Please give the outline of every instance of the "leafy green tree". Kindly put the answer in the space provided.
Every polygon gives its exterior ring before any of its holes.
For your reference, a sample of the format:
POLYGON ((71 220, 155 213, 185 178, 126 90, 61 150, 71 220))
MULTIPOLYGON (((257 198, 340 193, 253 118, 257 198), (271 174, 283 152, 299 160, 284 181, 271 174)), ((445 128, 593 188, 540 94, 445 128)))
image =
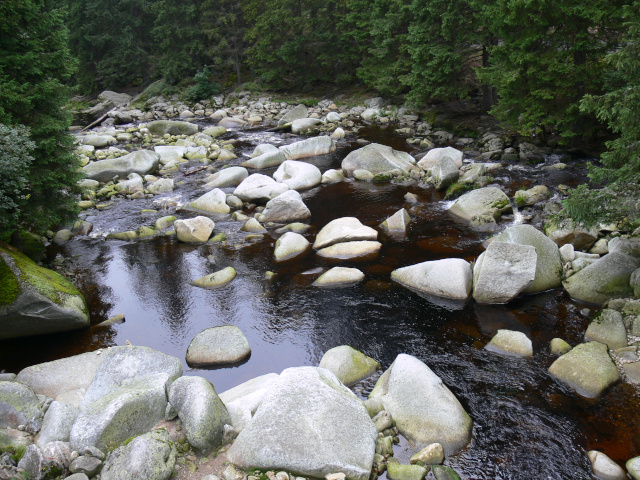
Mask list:
POLYGON ((36 144, 30 140, 29 130, 25 127, 20 125, 11 127, 0 124, 0 176, 3 180, 0 184, 0 232, 14 231, 20 220, 21 210, 25 205, 28 193, 28 176, 30 166, 34 159, 32 154, 36 144))
POLYGON ((107 89, 117 89, 132 85, 147 85, 153 77, 153 53, 155 45, 151 32, 154 18, 151 9, 152 2, 148 0, 116 0, 105 2, 101 0, 69 0, 69 25, 71 33, 70 44, 73 53, 79 61, 78 81, 84 92, 107 89))
POLYGON ((73 153, 73 140, 66 130, 71 122, 70 113, 61 107, 69 100, 70 90, 65 84, 73 73, 75 65, 68 48, 68 32, 64 23, 64 13, 54 0, 4 0, 0 5, 0 99, 0 123, 8 126, 23 125, 29 127, 35 148, 23 138, 19 141, 13 136, 12 145, 22 145, 25 149, 20 155, 24 161, 28 155, 33 157, 30 169, 11 179, 3 178, 3 182, 9 181, 16 185, 22 185, 25 178, 27 182, 27 197, 19 200, 20 212, 19 219, 14 218, 11 222, 15 227, 27 227, 36 231, 41 231, 77 214, 77 182, 81 176, 79 172, 79 161, 73 153))
POLYGON ((596 186, 601 184, 602 188, 590 190, 585 184, 572 191, 565 203, 567 216, 586 223, 593 223, 597 221, 616 221, 627 216, 632 222, 640 222, 640 42, 640 0, 623 8, 624 26, 627 30, 623 38, 622 48, 606 56, 605 64, 611 70, 607 78, 607 92, 600 96, 588 95, 582 100, 581 111, 596 115, 598 119, 607 124, 609 128, 618 137, 606 143, 609 150, 601 154, 601 165, 590 165, 589 176, 596 186))
POLYGON ((587 2, 576 0, 553 2, 546 0, 496 0, 485 6, 483 17, 489 29, 500 41, 490 49, 490 66, 482 69, 480 78, 497 88, 499 100, 492 112, 498 119, 526 136, 556 132, 568 138, 588 130, 588 121, 579 110, 579 102, 585 94, 598 92, 602 86, 603 58, 605 54, 615 48, 621 0, 594 0, 587 2))
MULTIPOLYGON (((397 95, 405 92, 407 89, 404 77, 411 72, 411 57, 409 52, 410 38, 410 24, 412 23, 411 0, 376 0, 363 10, 370 13, 370 46, 362 61, 362 65, 357 72, 358 77, 368 86, 374 88, 384 95, 397 95)), ((352 26, 357 29, 357 25, 352 26)))

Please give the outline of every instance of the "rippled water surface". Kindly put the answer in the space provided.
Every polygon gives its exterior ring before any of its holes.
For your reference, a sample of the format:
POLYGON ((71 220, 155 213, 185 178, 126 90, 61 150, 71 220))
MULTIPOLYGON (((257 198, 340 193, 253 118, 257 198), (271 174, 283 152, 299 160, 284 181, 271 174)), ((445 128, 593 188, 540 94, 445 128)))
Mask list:
MULTIPOLYGON (((14 372, 28 365, 112 345, 145 345, 182 359, 193 336, 205 328, 232 323, 244 332, 253 350, 249 360, 235 367, 210 370, 193 369, 184 364, 186 374, 203 375, 221 392, 256 376, 293 366, 317 365, 325 350, 346 343, 379 360, 386 368, 400 352, 415 355, 436 372, 459 399, 474 420, 473 441, 461 454, 446 460, 466 479, 591 479, 586 450, 599 448, 620 463, 640 453, 640 418, 638 397, 630 387, 619 384, 599 402, 585 402, 548 376, 547 369, 554 359, 547 353, 549 340, 559 336, 573 344, 580 343, 590 317, 560 290, 520 298, 506 306, 486 306, 470 302, 462 305, 423 298, 390 282, 390 272, 396 268, 428 260, 459 256, 472 261, 482 252, 487 233, 477 233, 449 217, 441 193, 410 186, 347 182, 314 188, 302 194, 311 211, 313 228, 306 234, 311 241, 319 229, 334 218, 354 216, 373 228, 404 205, 414 218, 407 240, 382 237, 383 247, 379 259, 357 265, 367 276, 359 286, 324 291, 310 286, 324 264, 312 256, 293 265, 277 265, 271 260, 276 234, 257 244, 246 245, 240 223, 226 218, 216 220, 216 231, 228 232, 226 245, 189 246, 166 237, 132 243, 104 240, 102 233, 128 230, 150 224, 173 209, 143 216, 139 210, 153 207, 153 200, 117 200, 111 209, 86 218, 94 224, 94 237, 75 239, 62 247, 50 248, 50 258, 60 253, 74 258, 75 281, 90 302, 92 324, 124 312, 127 322, 116 326, 35 338, 0 342, 0 369, 14 372), (530 359, 506 358, 482 349, 500 327, 521 331, 532 339, 535 355, 530 359), (239 274, 231 284, 219 290, 204 290, 188 285, 191 280, 231 265, 239 274), (413 207, 404 202, 406 192, 418 194, 420 202, 413 207), (271 284, 263 279, 268 269, 278 274, 271 284), (214 267, 206 258, 212 254, 217 259, 214 267)), ((547 172, 532 166, 503 168, 495 175, 510 195, 523 186, 575 184, 583 180, 585 171, 577 164, 568 170, 547 172)), ((229 138, 238 138, 240 152, 249 153, 257 143, 289 143, 297 139, 260 131, 228 133, 229 138)), ((176 191, 169 195, 182 204, 201 195, 204 172, 186 177, 176 175, 176 191)), ((338 168, 343 157, 358 145, 344 143, 335 154, 308 159, 321 169, 338 168)), ((366 138, 409 150, 403 139, 376 128, 361 132, 366 138)), ((407 461, 410 447, 402 443, 395 455, 407 461)), ((504 221, 503 227, 514 221, 512 216, 504 221)), ((177 216, 193 216, 188 211, 177 216)))

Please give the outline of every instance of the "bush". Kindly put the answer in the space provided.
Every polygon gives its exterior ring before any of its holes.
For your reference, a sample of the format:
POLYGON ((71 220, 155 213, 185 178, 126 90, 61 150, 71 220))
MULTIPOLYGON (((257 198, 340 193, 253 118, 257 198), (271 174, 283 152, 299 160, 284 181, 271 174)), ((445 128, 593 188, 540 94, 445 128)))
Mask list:
POLYGON ((34 159, 33 154, 36 145, 30 138, 30 130, 26 127, 19 125, 11 127, 0 124, 0 177, 2 181, 0 185, 0 231, 13 230, 20 220, 20 211, 28 197, 28 189, 29 185, 28 178, 30 166, 34 159))
POLYGON ((207 99, 221 91, 222 89, 221 85, 211 79, 213 73, 209 67, 205 66, 202 70, 195 74, 194 78, 195 84, 187 89, 184 94, 184 96, 187 101, 196 102, 200 100, 207 99))

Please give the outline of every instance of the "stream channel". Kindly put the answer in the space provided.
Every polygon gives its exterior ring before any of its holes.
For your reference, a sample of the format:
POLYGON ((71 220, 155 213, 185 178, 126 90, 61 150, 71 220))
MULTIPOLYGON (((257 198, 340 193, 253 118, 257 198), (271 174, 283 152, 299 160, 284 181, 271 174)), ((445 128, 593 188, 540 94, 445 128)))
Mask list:
MULTIPOLYGON (((310 286, 324 265, 312 254, 296 264, 280 266, 272 260, 275 233, 254 244, 245 243, 240 223, 228 218, 216 219, 215 234, 223 230, 229 239, 223 244, 196 246, 178 243, 173 236, 133 242, 103 239, 105 233, 132 230, 175 212, 175 207, 157 208, 153 201, 170 196, 182 205, 202 195, 204 171, 186 177, 181 174, 198 166, 196 160, 174 175, 175 191, 149 199, 129 200, 117 197, 108 211, 91 210, 82 215, 95 226, 90 237, 76 237, 65 245, 48 247, 48 262, 58 254, 73 258, 74 281, 89 303, 92 325, 124 312, 127 322, 110 327, 0 342, 0 369, 16 372, 26 366, 114 345, 144 345, 182 359, 186 375, 203 375, 221 392, 257 376, 294 366, 317 365, 326 350, 346 343, 374 358, 386 369, 400 353, 412 354, 427 364, 450 388, 473 419, 473 440, 462 453, 445 461, 466 479, 592 479, 586 450, 599 449, 621 464, 640 453, 640 398, 628 384, 618 384, 599 401, 586 401, 553 379, 546 371, 554 359, 548 352, 549 340, 559 336, 573 345, 581 342, 590 319, 598 310, 572 300, 560 289, 516 299, 507 305, 479 305, 472 300, 463 306, 431 301, 390 282, 391 270, 429 260, 457 257, 472 261, 483 251, 482 242, 493 234, 477 232, 450 217, 442 193, 412 185, 380 185, 353 181, 321 186, 300 193, 312 213, 312 229, 304 235, 312 241, 319 229, 337 217, 354 216, 373 228, 404 205, 413 219, 407 239, 381 238, 383 245, 379 259, 355 265, 367 275, 358 286, 325 290, 310 286), (207 327, 234 324, 244 332, 253 350, 248 361, 232 368, 192 369, 184 361, 186 350, 193 336, 207 327), (482 349, 500 327, 524 332, 533 342, 534 356, 528 359, 501 356, 482 349), (215 291, 190 286, 189 281, 230 265, 239 273, 231 284, 215 291), (407 191, 417 194, 420 202, 413 206, 404 202, 407 191), (268 270, 278 274, 270 284, 263 277, 268 270), (158 213, 140 214, 141 209, 155 209, 158 213), (215 266, 207 260, 213 254, 215 266)), ((511 164, 492 174, 510 197, 520 188, 543 184, 555 191, 558 184, 574 186, 587 178, 583 160, 574 160, 566 170, 543 171, 539 166, 511 164)), ((237 139, 236 153, 248 155, 260 142, 280 145, 299 140, 296 136, 257 130, 240 130, 227 133, 222 139, 237 139)), ((360 137, 415 154, 405 138, 379 127, 369 127, 360 131, 360 137)), ((324 170, 338 167, 347 153, 362 145, 349 141, 339 143, 336 153, 304 159, 324 170)), ((403 440, 395 452, 401 463, 408 463, 409 447, 403 440)), ((375 381, 357 384, 354 392, 364 399, 375 381)), ((501 229, 522 220, 517 212, 501 221, 501 229)), ((180 219, 197 215, 191 212, 179 211, 180 219)), ((558 162, 559 156, 551 155, 546 163, 558 162)), ((272 174, 275 168, 259 173, 272 174)))

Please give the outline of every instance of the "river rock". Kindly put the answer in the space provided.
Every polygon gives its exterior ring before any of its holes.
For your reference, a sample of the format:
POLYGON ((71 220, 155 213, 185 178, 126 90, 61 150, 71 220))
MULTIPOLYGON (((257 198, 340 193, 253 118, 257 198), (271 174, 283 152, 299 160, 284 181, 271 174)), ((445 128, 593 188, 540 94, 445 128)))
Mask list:
POLYGON ((105 359, 105 355, 97 355, 95 351, 81 354, 49 362, 39 364, 28 367, 18 373, 16 381, 24 384, 31 388, 35 393, 45 395, 51 398, 68 403, 78 408, 86 391, 91 383, 98 369, 105 359))
POLYGON ((256 174, 252 174, 240 183, 233 193, 245 202, 266 201, 276 197, 289 189, 286 184, 279 183, 266 175, 256 174))
POLYGON ((196 335, 190 343, 186 355, 186 360, 189 365, 194 366, 210 366, 231 364, 239 362, 245 359, 252 353, 248 341, 242 332, 238 327, 230 325, 225 326, 213 327, 204 330, 196 335))
POLYGON ((295 120, 307 118, 308 116, 308 109, 304 104, 300 104, 286 112, 283 116, 278 122, 279 126, 291 123, 295 120))
POLYGON ((119 181, 114 187, 115 190, 122 194, 133 194, 137 192, 144 192, 143 183, 143 178, 136 173, 132 173, 127 176, 128 180, 123 181, 119 181))
POLYGON ((619 252, 628 255, 632 256, 636 258, 640 258, 640 238, 636 237, 630 238, 625 238, 615 237, 609 241, 608 246, 609 253, 619 252))
POLYGON ((126 177, 133 172, 143 176, 144 175, 154 173, 158 168, 159 161, 160 157, 157 153, 146 150, 140 150, 121 157, 102 160, 90 163, 83 167, 83 171, 88 178, 103 182, 107 182, 113 179, 116 175, 122 178, 126 177))
POLYGON ((227 129, 235 128, 239 128, 245 126, 247 122, 240 118, 232 117, 226 117, 221 119, 218 123, 218 127, 223 127, 227 129))
POLYGON ((147 127, 152 134, 159 136, 166 134, 175 135, 195 135, 198 131, 198 126, 199 125, 183 121, 158 120, 147 123, 147 127))
POLYGON ((344 176, 341 170, 331 169, 325 171, 322 175, 321 184, 328 184, 337 183, 341 182, 345 180, 344 176))
POLYGON ((205 243, 211 235, 215 226, 215 224, 209 217, 198 216, 197 217, 184 220, 177 220, 174 222, 174 226, 178 240, 187 243, 205 243))
POLYGON ((486 215, 496 218, 500 216, 505 211, 511 208, 509 199, 503 191, 496 187, 486 187, 470 191, 459 197, 449 209, 450 213, 466 221, 470 221, 475 217, 486 215))
POLYGON ((135 438, 126 445, 118 447, 108 455, 101 473, 101 480, 133 480, 137 479, 154 480, 168 480, 174 472, 177 451, 175 446, 166 430, 155 430, 135 438))
POLYGON ((460 476, 451 468, 446 466, 440 465, 433 465, 432 472, 436 480, 461 480, 460 476))
POLYGON ((587 452, 587 455, 591 463, 593 473, 598 479, 605 480, 623 480, 627 479, 626 473, 621 467, 602 452, 592 450, 587 452))
POLYGON ((452 147, 446 147, 444 148, 436 148, 429 150, 425 156, 418 162, 418 166, 424 170, 429 170, 439 162, 446 158, 448 158, 453 161, 457 169, 461 168, 463 163, 463 152, 452 147))
MULTIPOLYGON (((58 478, 59 473, 67 469, 70 462, 70 452, 68 444, 64 442, 51 442, 42 449, 33 444, 28 446, 23 456, 18 464, 18 468, 23 470, 28 475, 29 480, 40 480, 54 478, 58 478)), ((23 475, 17 478, 25 478, 23 475)), ((17 477, 3 477, 6 478, 15 478, 17 477)))
POLYGON ((320 170, 312 164, 297 161, 287 160, 281 164, 272 177, 278 182, 286 185, 293 190, 302 190, 311 188, 320 184, 322 176, 320 170))
POLYGON ((261 156, 266 153, 270 153, 277 152, 279 151, 278 147, 275 146, 271 144, 258 144, 254 149, 250 156, 250 158, 255 158, 261 156))
POLYGON ((610 309, 603 309, 591 322, 585 334, 585 341, 596 341, 605 344, 613 350, 627 346, 627 335, 622 315, 620 312, 610 309))
POLYGON ((208 177, 207 180, 206 186, 212 188, 216 188, 235 187, 241 183, 244 179, 248 177, 248 172, 246 168, 234 166, 234 167, 225 168, 208 177))
POLYGON ((375 450, 377 431, 361 401, 328 370, 312 367, 286 368, 277 380, 272 383, 251 421, 240 433, 226 454, 228 460, 244 469, 281 470, 309 477, 323 477, 329 473, 342 472, 349 478, 355 480, 365 480, 369 478, 375 450))
POLYGON ((41 449, 49 442, 57 441, 68 442, 70 438, 70 434, 72 426, 79 413, 78 409, 73 406, 66 403, 54 400, 50 405, 45 414, 40 431, 35 438, 35 442, 41 449))
POLYGON ((182 161, 185 153, 186 147, 182 146, 155 146, 154 150, 159 156, 159 164, 166 165, 172 162, 178 162, 182 161))
POLYGON ((298 259, 307 254, 311 250, 310 242, 301 235, 293 232, 287 232, 277 240, 274 251, 274 258, 276 262, 283 262, 298 259))
POLYGON ((220 394, 220 398, 226 406, 230 416, 234 430, 238 432, 242 431, 251 419, 253 415, 262 402, 265 394, 274 382, 280 375, 271 373, 254 378, 220 394))
POLYGON ((300 134, 308 132, 314 130, 318 125, 322 123, 320 119, 314 118, 306 118, 302 119, 298 119, 293 121, 291 125, 291 129, 292 133, 296 134, 300 134))
POLYGON ((607 254, 576 273, 564 281, 563 285, 568 294, 575 299, 601 305, 613 298, 621 298, 633 296, 633 292, 630 283, 630 278, 633 272, 640 267, 640 259, 618 252, 607 254))
POLYGON ((105 357, 87 391, 80 406, 80 412, 72 428, 70 436, 71 447, 76 451, 88 446, 94 446, 102 450, 114 448, 128 438, 148 431, 164 417, 167 401, 166 394, 172 382, 182 374, 182 365, 178 359, 146 347, 134 346, 112 347, 103 353, 105 357))
POLYGON ((207 128, 202 131, 203 134, 210 136, 213 138, 216 138, 226 133, 227 133, 227 131, 225 127, 217 126, 213 126, 207 128))
POLYGON ((267 233, 267 231, 255 218, 251 218, 245 222, 241 228, 242 231, 259 234, 267 233))
POLYGON ((497 353, 506 355, 522 357, 529 357, 533 356, 532 342, 525 334, 521 332, 503 329, 499 329, 496 334, 492 339, 485 347, 486 350, 497 353))
POLYGON ((531 246, 498 242, 492 242, 484 253, 479 256, 474 267, 473 296, 478 303, 507 303, 529 287, 535 279, 537 256, 535 248, 531 246))
POLYGON ((413 356, 400 354, 389 368, 379 379, 369 397, 381 400, 386 411, 391 414, 400 432, 406 438, 418 449, 423 449, 428 445, 436 442, 441 444, 447 456, 458 453, 470 441, 472 430, 472 420, 457 399, 428 366, 413 356))
POLYGON ((132 96, 128 94, 124 93, 118 93, 113 91, 105 90, 98 95, 98 99, 102 102, 111 102, 116 106, 121 107, 126 105, 132 100, 132 96))
POLYGON ((203 195, 191 203, 189 207, 208 213, 214 213, 227 214, 230 212, 230 208, 226 202, 226 194, 218 188, 216 188, 203 195))
POLYGON ((523 245, 528 245, 535 248, 537 257, 535 277, 534 281, 530 286, 525 289, 525 293, 535 293, 547 290, 561 286, 562 278, 562 263, 558 245, 532 225, 516 225, 508 228, 494 239, 494 241, 523 245))
POLYGON ((319 365, 320 368, 325 368, 333 373, 345 386, 350 386, 374 374, 381 366, 377 361, 367 356, 347 344, 329 349, 323 356, 319 365))
POLYGON ((576 224, 570 220, 566 220, 558 224, 555 222, 550 222, 545 225, 545 234, 560 247, 568 243, 572 244, 576 250, 588 250, 595 242, 598 238, 598 232, 596 228, 587 228, 576 224))
POLYGON ((117 142, 116 138, 110 135, 98 135, 91 134, 78 137, 79 142, 84 145, 88 145, 97 148, 101 148, 116 144, 117 142))
POLYGON ((322 258, 334 260, 355 261, 366 261, 377 257, 381 247, 381 243, 376 241, 348 241, 350 242, 338 243, 318 250, 317 255, 322 258))
POLYGON ((89 313, 83 296, 66 278, 54 271, 38 266, 29 258, 12 247, 0 245, 0 340, 14 338, 87 328, 89 324, 89 313))
POLYGON ((431 175, 431 181, 436 189, 437 190, 444 190, 459 179, 459 168, 454 161, 450 157, 446 156, 437 160, 434 165, 431 166, 429 170, 431 175))
POLYGON ((294 190, 289 190, 268 201, 259 219, 262 222, 289 222, 297 220, 303 220, 307 219, 311 216, 311 212, 304 203, 300 194, 294 190))
POLYGON ((339 243, 366 240, 376 240, 378 235, 377 231, 372 228, 365 226, 355 217, 343 217, 334 220, 325 225, 319 232, 313 245, 313 249, 321 249, 339 243))
POLYGON ((360 115, 362 119, 368 122, 372 121, 380 115, 380 110, 376 108, 367 108, 367 109, 363 111, 360 115))
POLYGON ((88 455, 81 455, 74 459, 71 463, 69 467, 69 471, 74 474, 78 473, 82 473, 89 477, 93 477, 99 472, 102 467, 102 461, 98 458, 88 455))
POLYGON ((537 203, 545 201, 552 195, 548 187, 543 185, 539 185, 527 190, 518 190, 514 196, 514 201, 516 205, 520 207, 527 206, 535 205, 537 203))
POLYGON ((640 455, 627 461, 626 466, 627 470, 629 474, 633 480, 640 480, 640 455))
POLYGON ((270 150, 260 155, 242 163, 243 167, 258 169, 263 169, 278 166, 282 164, 286 159, 285 154, 280 150, 275 147, 272 147, 276 150, 270 150))
POLYGON ((426 476, 428 469, 419 465, 406 465, 393 462, 389 462, 387 465, 387 470, 386 475, 389 480, 422 480, 426 476))
POLYGON ((17 382, 0 382, 0 428, 12 428, 16 429, 21 425, 26 427, 26 431, 34 434, 40 430, 42 424, 43 414, 38 398, 34 392, 26 386, 17 382))
POLYGON ((191 284, 200 288, 213 289, 224 287, 232 281, 236 277, 237 273, 235 269, 230 266, 208 275, 204 276, 192 281, 191 284))
POLYGON ((331 153, 336 149, 335 143, 333 141, 329 136, 318 136, 280 147, 280 150, 284 153, 287 160, 292 160, 331 153))
POLYGON ((190 445, 200 453, 206 455, 222 444, 224 425, 231 423, 231 419, 223 403, 218 396, 213 385, 207 380, 201 377, 190 376, 178 378, 172 385, 169 394, 169 401, 172 407, 176 409, 179 417, 184 426, 187 439, 190 445))
POLYGON ((459 300, 466 300, 472 292, 473 277, 470 264, 462 259, 452 258, 426 262, 397 269, 391 273, 391 278, 403 286, 420 293, 459 300))
POLYGON ((174 188, 174 183, 173 179, 161 178, 147 186, 147 191, 152 194, 156 195, 162 193, 172 192, 174 188))
POLYGON ((402 208, 395 213, 384 221, 379 225, 381 228, 392 234, 397 234, 406 235, 409 223, 411 222, 411 218, 406 210, 407 209, 402 208))
POLYGON ((322 287, 331 287, 348 286, 353 285, 363 280, 365 276, 360 270, 354 268, 338 267, 334 267, 324 273, 313 282, 313 286, 322 287))
POLYGON ((444 451, 441 444, 437 443, 434 443, 429 445, 411 457, 410 462, 411 464, 419 462, 424 465, 435 465, 443 463, 445 457, 444 455, 444 451))
POLYGON ((346 176, 352 176, 355 170, 367 170, 373 174, 387 173, 392 170, 399 170, 405 175, 409 173, 410 168, 415 165, 415 160, 412 156, 405 152, 394 150, 391 147, 375 143, 373 143, 354 151, 348 154, 342 162, 342 170, 346 176))
POLYGON ((567 343, 567 342, 560 338, 553 338, 550 343, 550 353, 557 356, 563 355, 567 353, 572 349, 571 345, 567 343))
POLYGON ((572 350, 558 358, 550 367, 549 371, 551 375, 574 390, 581 395, 588 398, 597 398, 607 389, 620 380, 618 370, 608 354, 607 346, 598 342, 588 342, 576 346, 572 350))

